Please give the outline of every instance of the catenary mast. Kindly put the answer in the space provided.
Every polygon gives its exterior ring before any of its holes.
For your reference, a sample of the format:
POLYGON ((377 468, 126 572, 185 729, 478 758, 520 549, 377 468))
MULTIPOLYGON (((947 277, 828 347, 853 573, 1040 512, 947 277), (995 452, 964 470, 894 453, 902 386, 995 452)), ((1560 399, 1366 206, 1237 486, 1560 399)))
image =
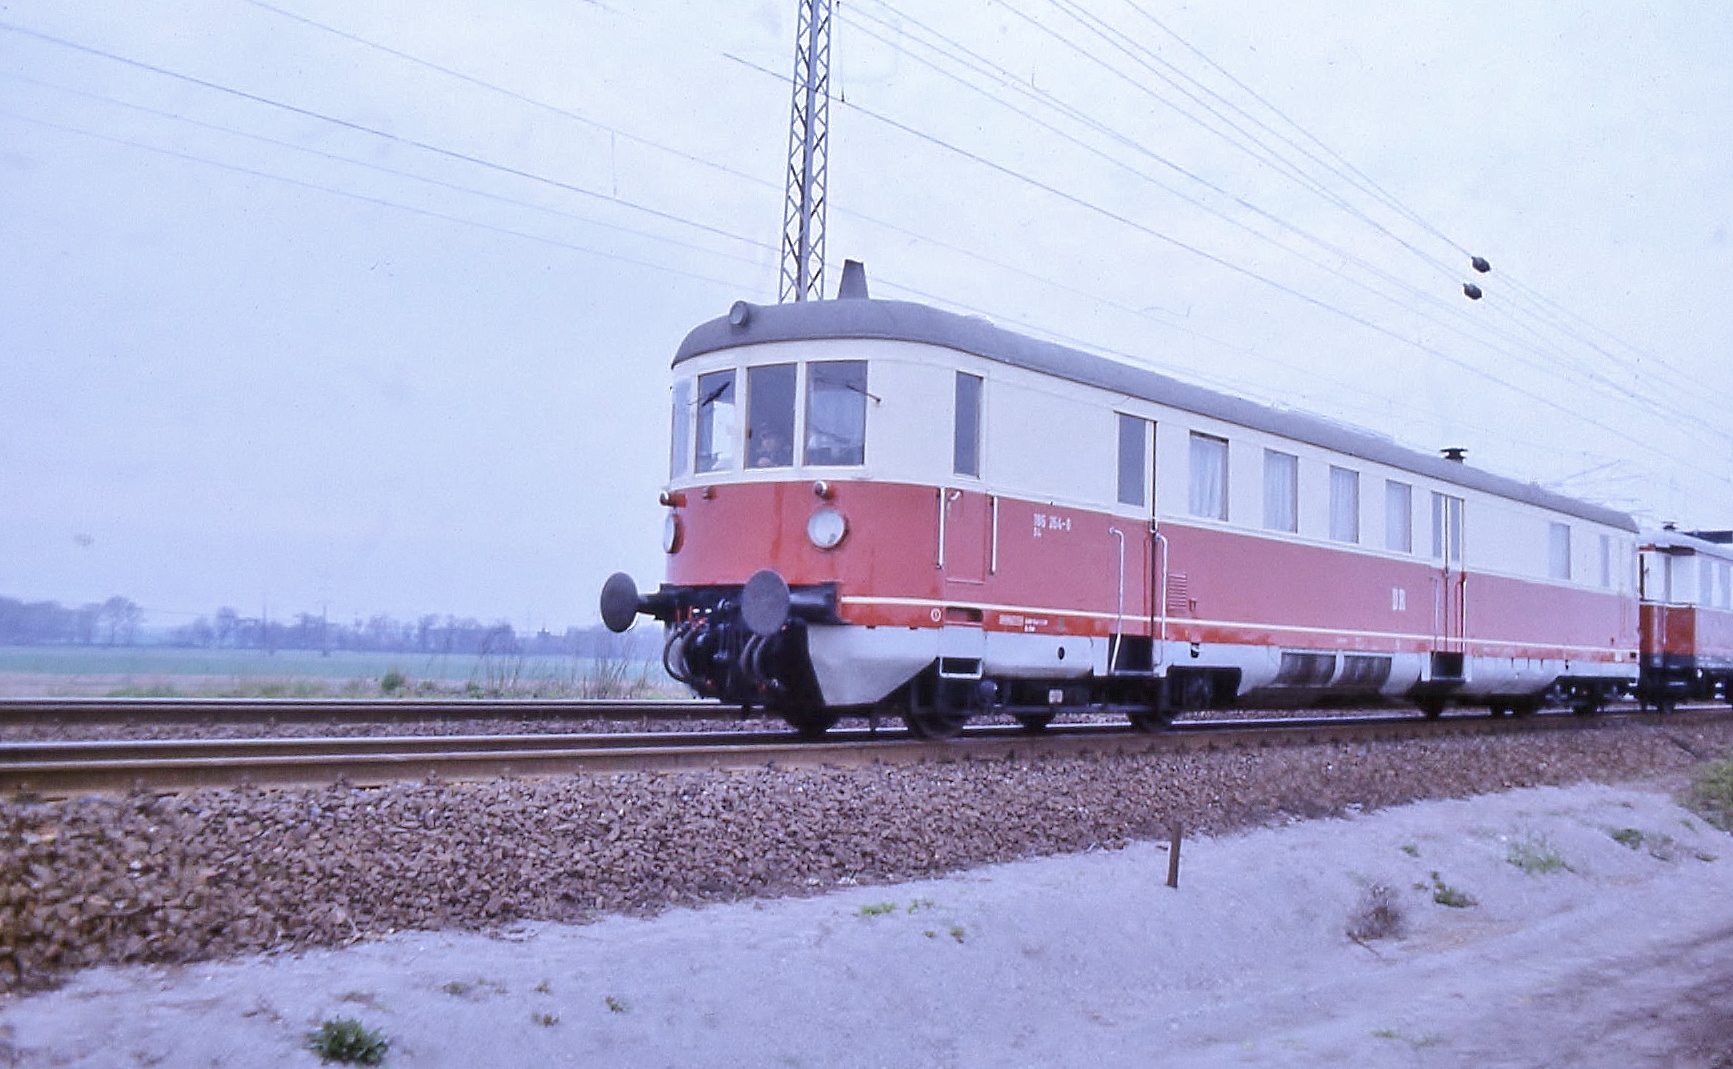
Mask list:
POLYGON ((779 301, 783 302, 822 299, 823 289, 831 15, 832 0, 799 0, 796 48, 779 301))

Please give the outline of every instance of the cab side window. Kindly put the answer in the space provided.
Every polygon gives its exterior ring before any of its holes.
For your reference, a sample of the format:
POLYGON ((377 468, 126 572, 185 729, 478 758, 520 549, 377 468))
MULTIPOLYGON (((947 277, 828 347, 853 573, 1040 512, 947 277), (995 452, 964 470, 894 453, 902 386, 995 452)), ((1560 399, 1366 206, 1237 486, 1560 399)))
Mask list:
POLYGON ((696 469, 699 473, 730 469, 735 466, 739 428, 735 389, 735 371, 729 370, 700 376, 698 383, 696 469))
POLYGON ((796 369, 794 364, 754 366, 748 369, 748 416, 747 445, 748 465, 753 468, 787 467, 793 465, 796 369))
POLYGON ((825 361, 808 364, 805 439, 803 449, 803 463, 810 465, 864 465, 868 391, 866 361, 825 361))

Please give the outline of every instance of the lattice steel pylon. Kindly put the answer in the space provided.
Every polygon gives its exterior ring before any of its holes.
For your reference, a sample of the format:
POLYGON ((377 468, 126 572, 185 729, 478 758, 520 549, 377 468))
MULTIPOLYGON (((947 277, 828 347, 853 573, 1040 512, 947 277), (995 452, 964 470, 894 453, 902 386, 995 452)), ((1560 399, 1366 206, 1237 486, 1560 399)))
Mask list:
POLYGON ((832 0, 798 0, 799 6, 783 240, 780 302, 823 299, 823 288, 831 19, 832 0))

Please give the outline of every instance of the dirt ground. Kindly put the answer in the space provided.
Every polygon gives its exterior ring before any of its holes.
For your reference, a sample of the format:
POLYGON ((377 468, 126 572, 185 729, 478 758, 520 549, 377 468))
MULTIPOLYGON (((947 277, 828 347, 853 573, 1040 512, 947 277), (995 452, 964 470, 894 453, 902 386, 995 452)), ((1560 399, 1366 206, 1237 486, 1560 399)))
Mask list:
POLYGON ((920 883, 852 888, 812 898, 748 902, 577 926, 534 924, 495 934, 404 933, 338 950, 187 966, 91 970, 56 991, 0 1001, 0 1066, 317 1066, 305 1037, 324 1020, 352 1016, 390 1039, 389 1066, 1081 1066, 1408 1066, 1733 1067, 1733 840, 1673 804, 1668 785, 1583 785, 1417 804, 1340 820, 1318 820, 1183 844, 1180 889, 1165 888, 1166 844, 1013 863, 920 883), (1387 886, 1403 935, 1357 942, 1346 937, 1377 885, 1387 886))

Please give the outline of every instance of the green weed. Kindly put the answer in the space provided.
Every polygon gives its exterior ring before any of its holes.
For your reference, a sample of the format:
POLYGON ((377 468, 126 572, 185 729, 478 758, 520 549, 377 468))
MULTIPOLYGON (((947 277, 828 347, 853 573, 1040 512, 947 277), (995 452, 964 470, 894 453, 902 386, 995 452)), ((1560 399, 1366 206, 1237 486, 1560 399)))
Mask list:
POLYGON ((1543 835, 1530 834, 1511 843, 1507 856, 1507 861, 1528 875, 1539 875, 1560 871, 1574 871, 1555 847, 1543 835))
POLYGON ((608 1010, 612 1013, 623 1014, 629 1012, 629 1006, 626 1001, 611 995, 604 997, 604 1002, 608 1010))
MULTIPOLYGON (((1476 899, 1468 894, 1445 883, 1436 870, 1430 873, 1433 902, 1439 905, 1457 909, 1474 907, 1478 904, 1476 899)), ((1427 885, 1421 883, 1418 888, 1427 890, 1427 885)))
POLYGON ((860 917, 872 917, 890 914, 896 912, 898 908, 897 904, 893 902, 881 902, 861 906, 857 912, 860 917))
POLYGON ((317 1031, 308 1036, 308 1047, 326 1063, 333 1062, 374 1066, 382 1064, 390 1043, 376 1030, 366 1028, 355 1018, 340 1018, 323 1022, 317 1031))
POLYGON ((1610 836, 1615 841, 1633 850, 1639 849, 1643 844, 1645 837, 1643 832, 1634 828, 1621 828, 1608 831, 1610 836))
POLYGON ((1414 844, 1405 844, 1400 847, 1401 851, 1411 857, 1418 858, 1420 853, 1418 846, 1414 844))

